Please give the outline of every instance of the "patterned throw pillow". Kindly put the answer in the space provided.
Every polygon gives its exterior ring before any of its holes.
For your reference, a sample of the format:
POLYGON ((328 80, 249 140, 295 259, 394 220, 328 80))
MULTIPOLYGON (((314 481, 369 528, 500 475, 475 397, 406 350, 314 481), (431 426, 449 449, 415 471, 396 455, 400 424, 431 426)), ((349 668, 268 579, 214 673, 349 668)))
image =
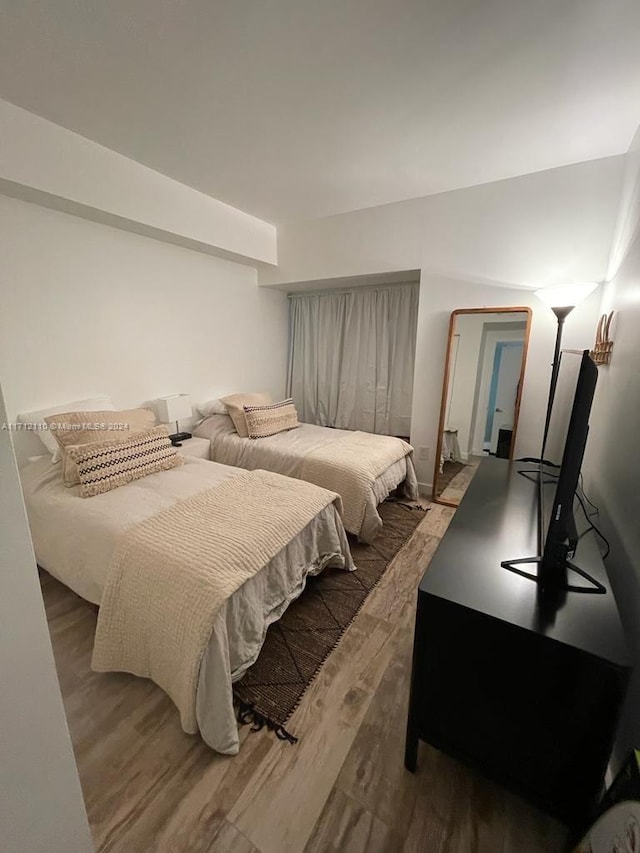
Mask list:
POLYGON ((114 440, 81 445, 70 445, 66 447, 66 452, 76 464, 81 486, 81 497, 88 497, 98 495, 156 472, 169 469, 181 464, 183 459, 171 444, 166 426, 159 426, 131 434, 128 441, 114 440))
POLYGON ((64 413, 51 415, 44 419, 62 451, 63 467, 63 478, 65 486, 73 486, 80 482, 75 463, 66 451, 69 446, 85 445, 103 441, 120 442, 127 442, 133 434, 155 426, 156 420, 154 412, 149 409, 139 408, 128 410, 70 411, 64 413))
POLYGON ((287 399, 277 403, 261 406, 244 406, 244 410, 249 438, 254 439, 270 436, 280 432, 290 430, 299 426, 298 415, 292 399, 287 399))
POLYGON ((226 406, 227 413, 231 418, 234 424, 236 431, 240 437, 248 438, 248 430, 243 406, 256 407, 272 404, 272 399, 270 395, 265 393, 238 393, 221 398, 221 402, 226 406))

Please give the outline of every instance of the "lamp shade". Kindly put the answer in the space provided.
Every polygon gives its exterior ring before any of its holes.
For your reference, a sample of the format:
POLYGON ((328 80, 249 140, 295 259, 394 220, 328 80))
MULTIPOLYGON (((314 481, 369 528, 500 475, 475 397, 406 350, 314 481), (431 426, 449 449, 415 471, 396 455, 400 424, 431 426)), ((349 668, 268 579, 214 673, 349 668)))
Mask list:
POLYGON ((192 416, 192 409, 189 395, 185 394, 177 394, 158 398, 157 403, 157 408, 158 416, 161 422, 166 423, 180 420, 192 416))
POLYGON ((545 288, 535 292, 535 295, 546 305, 551 308, 560 307, 573 308, 585 299, 599 285, 595 281, 575 284, 545 288))

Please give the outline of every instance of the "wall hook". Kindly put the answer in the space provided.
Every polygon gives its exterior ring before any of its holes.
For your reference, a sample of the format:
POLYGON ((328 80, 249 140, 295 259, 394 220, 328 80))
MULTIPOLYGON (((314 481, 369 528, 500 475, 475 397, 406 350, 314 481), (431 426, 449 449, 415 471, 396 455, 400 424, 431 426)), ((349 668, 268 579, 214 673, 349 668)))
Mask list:
POLYGON ((591 357, 596 364, 600 365, 609 363, 613 346, 613 342, 610 338, 610 329, 614 311, 611 311, 608 316, 604 314, 599 318, 596 334, 596 340, 594 348, 590 353, 591 357))

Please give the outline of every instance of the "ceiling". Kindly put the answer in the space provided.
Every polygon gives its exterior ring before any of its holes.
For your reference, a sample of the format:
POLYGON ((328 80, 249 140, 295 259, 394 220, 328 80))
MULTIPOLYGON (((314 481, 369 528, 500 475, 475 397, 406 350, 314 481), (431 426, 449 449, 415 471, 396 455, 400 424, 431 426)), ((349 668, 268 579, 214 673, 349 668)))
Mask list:
POLYGON ((640 4, 635 0, 311 0, 5 0, 0 7, 0 96, 29 110, 232 205, 274 223, 306 219, 455 189, 627 151, 640 118, 640 4))

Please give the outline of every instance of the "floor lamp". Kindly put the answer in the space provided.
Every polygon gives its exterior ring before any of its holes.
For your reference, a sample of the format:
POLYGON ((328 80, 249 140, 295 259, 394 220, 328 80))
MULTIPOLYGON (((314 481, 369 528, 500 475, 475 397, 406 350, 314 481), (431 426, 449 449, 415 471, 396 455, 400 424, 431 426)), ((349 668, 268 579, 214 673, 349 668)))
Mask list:
POLYGON ((598 285, 592 282, 546 288, 536 291, 535 295, 554 312, 557 319, 557 329, 549 392, 541 453, 541 459, 544 460, 552 409, 557 385, 560 364, 561 344, 564 322, 569 313, 592 292, 598 285))

